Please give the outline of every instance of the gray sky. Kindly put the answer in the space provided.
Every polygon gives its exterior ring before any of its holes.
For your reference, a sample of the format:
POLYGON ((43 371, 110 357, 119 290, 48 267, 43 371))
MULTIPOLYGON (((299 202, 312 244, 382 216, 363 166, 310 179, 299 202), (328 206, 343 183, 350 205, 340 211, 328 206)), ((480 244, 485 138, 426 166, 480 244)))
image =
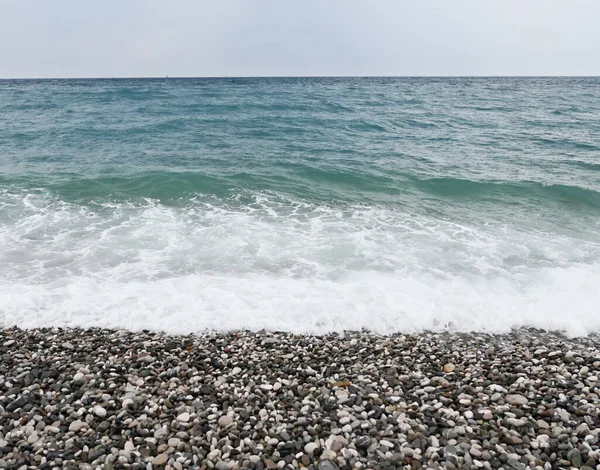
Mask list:
POLYGON ((80 0, 0 0, 0 77, 220 76, 402 75, 600 75, 600 0, 246 0, 106 0, 91 2, 80 0))

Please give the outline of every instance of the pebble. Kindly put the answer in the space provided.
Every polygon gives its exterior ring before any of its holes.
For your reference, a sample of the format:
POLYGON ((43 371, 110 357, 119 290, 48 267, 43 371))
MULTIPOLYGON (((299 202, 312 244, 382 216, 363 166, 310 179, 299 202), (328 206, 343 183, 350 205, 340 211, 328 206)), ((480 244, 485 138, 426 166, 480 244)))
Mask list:
POLYGON ((525 397, 521 395, 517 394, 509 394, 511 395, 506 395, 505 400, 508 403, 512 405, 525 405, 528 403, 528 399, 525 397))
POLYGON ((225 415, 223 416, 221 416, 218 421, 218 425, 221 427, 227 427, 233 424, 233 418, 229 416, 225 415))
POLYGON ((158 440, 162 440, 163 439, 167 436, 169 435, 169 430, 167 429, 168 428, 164 426, 162 427, 157 429, 154 433, 154 438, 158 440))
POLYGON ((336 459, 337 457, 337 453, 334 451, 329 449, 325 449, 322 453, 320 457, 321 460, 326 460, 331 461, 336 459))
POLYGON ((320 461, 318 465, 317 470, 338 470, 339 468, 336 464, 328 460, 322 460, 324 461, 320 461))
POLYGON ((180 439, 176 437, 173 437, 168 439, 168 446, 170 447, 177 448, 179 445, 181 441, 180 439))
POLYGON ((319 447, 316 443, 312 442, 310 442, 304 446, 304 450, 306 453, 307 454, 312 457, 314 453, 315 450, 319 447))
POLYGON ((168 457, 166 453, 162 453, 158 455, 152 460, 152 465, 158 466, 162 466, 166 464, 168 460, 168 457))
POLYGON ((0 468, 166 468, 180 470, 185 468, 273 470, 303 466, 319 470, 403 468, 569 468, 594 468, 600 452, 600 394, 597 379, 600 375, 599 337, 571 338, 534 330, 517 330, 505 335, 434 333, 383 336, 349 332, 319 337, 259 332, 174 336, 151 332, 67 329, 20 330, 12 327, 0 339, 0 468))
POLYGON ((444 365, 443 370, 446 373, 451 373, 455 370, 456 366, 452 363, 448 363, 444 365))
POLYGON ((73 421, 69 426, 69 431, 73 432, 77 432, 81 430, 85 425, 81 420, 75 420, 77 421, 73 421))

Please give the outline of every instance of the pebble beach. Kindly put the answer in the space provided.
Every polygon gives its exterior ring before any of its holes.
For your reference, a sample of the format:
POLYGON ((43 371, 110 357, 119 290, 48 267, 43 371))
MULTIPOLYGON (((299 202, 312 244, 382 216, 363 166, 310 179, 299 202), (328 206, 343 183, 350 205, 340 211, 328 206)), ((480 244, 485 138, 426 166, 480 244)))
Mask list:
POLYGON ((93 329, 11 329, 0 331, 0 468, 163 469, 296 469, 472 468, 501 469, 599 468, 600 340, 597 335, 573 339, 539 330, 519 330, 503 335, 445 333, 383 336, 361 333, 303 336, 265 332, 174 336, 159 333, 93 329))

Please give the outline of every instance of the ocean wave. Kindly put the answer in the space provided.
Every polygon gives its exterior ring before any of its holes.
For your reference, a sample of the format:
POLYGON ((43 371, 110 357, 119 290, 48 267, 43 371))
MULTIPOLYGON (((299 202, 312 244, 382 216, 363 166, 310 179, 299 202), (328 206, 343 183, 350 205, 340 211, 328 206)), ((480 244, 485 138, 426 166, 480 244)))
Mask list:
POLYGON ((468 197, 476 200, 482 198, 489 199, 500 198, 504 196, 510 196, 521 199, 525 202, 530 202, 532 197, 547 203, 553 202, 563 204, 588 206, 592 208, 600 208, 600 192, 592 189, 578 186, 527 181, 521 182, 475 181, 456 178, 431 178, 420 180, 414 184, 424 191, 450 198, 461 198, 468 197))
POLYGON ((162 329, 175 332, 248 328, 311 332, 368 328, 380 333, 449 329, 497 332, 524 325, 563 330, 575 335, 600 330, 597 312, 600 269, 600 183, 598 179, 598 97, 591 93, 599 79, 438 78, 258 79, 223 79, 7 81, 0 90, 0 323, 20 326, 71 325, 162 329))
MULTIPOLYGON (((0 178, 0 182, 7 188, 12 187, 18 192, 27 191, 29 187, 45 187, 48 191, 65 200, 85 204, 91 201, 105 200, 122 201, 150 198, 169 204, 185 204, 188 199, 198 194, 209 194, 220 199, 240 191, 275 191, 311 201, 368 202, 372 204, 397 202, 403 204, 420 196, 423 201, 437 198, 442 204, 449 201, 479 203, 516 204, 531 208, 541 205, 546 206, 550 204, 596 211, 600 206, 600 191, 587 187, 531 181, 511 182, 488 180, 470 180, 448 177, 428 178, 405 174, 391 174, 374 166, 368 172, 354 167, 353 159, 347 159, 344 167, 338 159, 338 165, 312 165, 302 162, 286 162, 277 168, 256 168, 254 172, 223 170, 206 173, 198 171, 166 171, 162 170, 139 172, 118 176, 114 174, 99 175, 88 177, 66 173, 61 177, 60 172, 47 179, 42 176, 26 178, 7 175, 0 178)), ((586 167, 597 167, 592 163, 586 163, 586 167)))
POLYGON ((4 325, 37 326, 98 326, 140 329, 149 327, 172 332, 266 328, 303 333, 319 333, 366 328, 381 333, 433 330, 482 331, 499 332, 522 326, 562 330, 576 336, 600 329, 595 313, 600 297, 596 286, 600 280, 600 243, 592 238, 584 242, 578 234, 523 230, 520 225, 462 223, 429 215, 406 212, 393 207, 317 203, 269 192, 238 192, 221 199, 199 194, 184 206, 169 206, 152 199, 123 202, 106 200, 93 206, 64 201, 41 188, 21 194, 4 190, 0 195, 0 323, 4 325))

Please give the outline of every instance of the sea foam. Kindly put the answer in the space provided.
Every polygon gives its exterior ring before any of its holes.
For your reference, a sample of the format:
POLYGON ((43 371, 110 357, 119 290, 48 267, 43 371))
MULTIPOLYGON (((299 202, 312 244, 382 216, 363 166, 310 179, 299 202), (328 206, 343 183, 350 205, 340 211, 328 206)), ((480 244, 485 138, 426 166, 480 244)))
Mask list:
POLYGON ((367 329, 382 334, 431 330, 503 332, 522 326, 564 331, 571 336, 599 331, 600 279, 599 245, 595 242, 577 243, 566 235, 560 236, 506 225, 470 224, 382 206, 313 204, 270 193, 245 194, 241 204, 239 194, 218 202, 199 196, 180 206, 168 206, 152 200, 81 205, 63 201, 44 192, 4 192, 1 199, 4 222, 0 227, 0 323, 23 327, 72 326, 162 330, 173 333, 264 329, 318 334, 336 331, 367 329))

